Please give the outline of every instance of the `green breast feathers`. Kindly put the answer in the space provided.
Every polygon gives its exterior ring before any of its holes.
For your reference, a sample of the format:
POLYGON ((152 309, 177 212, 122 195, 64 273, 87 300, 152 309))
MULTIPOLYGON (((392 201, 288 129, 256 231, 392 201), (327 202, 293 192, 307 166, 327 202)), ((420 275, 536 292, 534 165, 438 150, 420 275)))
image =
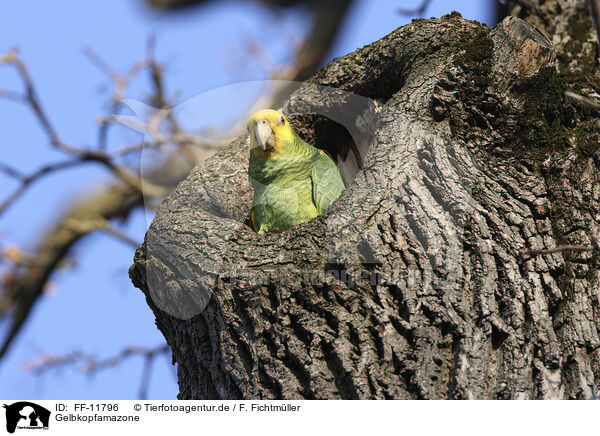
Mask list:
POLYGON ((327 211, 330 204, 337 199, 345 187, 340 173, 336 165, 328 155, 302 140, 291 127, 285 117, 279 112, 272 110, 261 110, 252 115, 248 122, 248 130, 250 137, 249 179, 254 188, 254 197, 251 212, 251 219, 254 230, 258 232, 282 232, 293 226, 307 221, 327 211))

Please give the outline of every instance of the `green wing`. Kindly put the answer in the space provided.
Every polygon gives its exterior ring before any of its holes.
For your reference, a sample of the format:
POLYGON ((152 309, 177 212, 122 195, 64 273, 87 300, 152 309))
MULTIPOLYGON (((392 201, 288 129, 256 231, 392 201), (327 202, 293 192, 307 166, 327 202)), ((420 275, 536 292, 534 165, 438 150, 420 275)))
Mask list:
POLYGON ((336 165, 330 157, 321 150, 320 154, 313 167, 311 175, 313 191, 313 201, 319 214, 324 213, 328 208, 339 196, 345 187, 340 173, 336 165))

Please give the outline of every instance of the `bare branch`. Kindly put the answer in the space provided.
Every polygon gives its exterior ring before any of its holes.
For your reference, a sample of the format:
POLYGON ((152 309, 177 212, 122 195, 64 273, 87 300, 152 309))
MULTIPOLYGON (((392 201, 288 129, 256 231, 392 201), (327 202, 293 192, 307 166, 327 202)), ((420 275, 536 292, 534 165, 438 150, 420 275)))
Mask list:
POLYGON ((22 365, 25 370, 40 374, 44 373, 50 370, 56 369, 67 366, 81 364, 80 370, 88 374, 96 372, 119 365, 129 358, 136 356, 142 356, 146 358, 153 358, 171 350, 167 343, 153 348, 149 348, 137 346, 128 346, 118 353, 116 355, 102 359, 98 359, 91 354, 79 351, 74 351, 64 355, 54 355, 45 353, 33 360, 23 362, 22 365))
POLYGON ((571 91, 564 91, 564 95, 570 98, 586 105, 592 108, 600 111, 600 103, 597 102, 587 97, 578 94, 571 91))
POLYGON ((250 35, 245 35, 242 41, 247 51, 259 65, 261 69, 265 72, 267 76, 275 78, 279 76, 282 72, 275 62, 264 49, 263 46, 250 35))
POLYGON ((50 122, 48 117, 43 109, 25 63, 19 57, 15 48, 0 57, 0 65, 6 64, 15 66, 24 84, 26 91, 25 100, 31 107, 34 113, 38 119, 53 145, 57 148, 65 152, 72 154, 77 154, 78 150, 64 142, 60 138, 55 129, 50 122))
POLYGON ((4 89, 0 89, 0 98, 11 100, 21 103, 26 103, 27 101, 27 97, 23 95, 10 90, 4 89))
MULTIPOLYGON (((0 348, 0 359, 4 356, 29 314, 33 306, 43 292, 45 284, 52 273, 68 254, 72 246, 88 234, 99 229, 106 230, 106 223, 115 218, 126 219, 133 209, 144 206, 144 198, 141 189, 119 179, 115 184, 103 187, 92 195, 72 205, 55 227, 48 232, 32 255, 28 258, 28 262, 10 274, 11 280, 4 283, 4 293, 0 295, 0 318, 10 316, 11 320, 7 335, 3 336, 0 348)), ((170 166, 168 161, 164 167, 160 167, 148 174, 148 180, 159 179, 171 180, 171 185, 184 178, 192 167, 170 166)), ((170 188, 160 186, 166 193, 170 188)))
POLYGON ((297 54, 295 67, 287 80, 299 81, 303 81, 312 75, 324 60, 333 44, 347 12, 352 4, 352 0, 337 0, 325 2, 315 2, 313 5, 314 20, 302 50, 297 54))
POLYGON ((3 357, 27 318, 33 306, 43 292, 45 284, 52 273, 69 252, 71 247, 83 237, 98 228, 97 224, 99 219, 108 220, 115 218, 126 218, 134 208, 143 205, 143 197, 141 192, 122 182, 102 189, 75 204, 65 212, 65 216, 48 232, 34 252, 28 258, 28 262, 11 272, 11 280, 4 283, 4 291, 0 296, 0 318, 9 318, 10 322, 7 330, 7 334, 3 336, 0 348, 0 358, 3 357))
POLYGON ((94 65, 105 74, 116 84, 121 80, 121 77, 114 68, 113 68, 96 54, 92 49, 88 47, 83 47, 83 53, 90 61, 94 65))
MULTIPOLYGON (((111 99, 111 105, 110 114, 118 114, 122 106, 122 101, 125 95, 127 89, 132 80, 144 69, 150 67, 154 61, 148 57, 143 58, 132 65, 125 74, 121 75, 98 55, 95 51, 88 47, 84 47, 83 53, 90 61, 93 64, 109 77, 115 87, 111 99)), ((101 122, 98 134, 97 148, 100 150, 106 150, 107 146, 107 138, 110 125, 105 119, 101 122)))
POLYGON ((97 162, 108 168, 123 181, 139 191, 151 196, 163 196, 167 194, 168 190, 162 187, 140 179, 140 177, 114 163, 111 159, 111 156, 103 153, 89 152, 81 151, 77 159, 51 164, 44 166, 28 176, 26 176, 16 170, 12 169, 4 164, 0 164, 0 171, 4 172, 20 180, 20 184, 0 205, 0 215, 25 193, 32 183, 49 174, 60 170, 80 165, 87 162, 97 162))
MULTIPOLYGON (((261 44, 249 37, 242 41, 246 49, 270 79, 283 80, 294 82, 306 80, 318 69, 326 58, 333 44, 345 17, 354 0, 334 0, 326 2, 306 2, 313 15, 311 26, 302 44, 294 44, 292 61, 286 65, 277 65, 263 48, 261 44)), ((273 97, 268 99, 268 102, 261 101, 256 103, 259 107, 278 107, 287 97, 293 85, 283 86, 275 92, 273 97)), ((278 1, 264 1, 270 6, 278 4, 278 1)), ((297 3, 304 3, 302 0, 297 3)))
MULTIPOLYGON (((100 150, 90 151, 85 149, 72 147, 61 140, 47 117, 37 96, 34 85, 28 72, 25 64, 18 56, 15 48, 0 57, 0 65, 7 64, 14 65, 26 86, 26 96, 24 100, 31 108, 42 125, 52 144, 62 151, 77 157, 81 162, 92 161, 97 162, 108 168, 118 177, 126 183, 142 192, 142 182, 138 176, 133 174, 128 170, 118 165, 112 161, 112 156, 100 150)), ((134 64, 125 75, 121 76, 90 49, 86 49, 85 54, 114 81, 116 88, 113 100, 120 105, 128 83, 143 69, 151 65, 152 61, 146 57, 134 64)), ((163 196, 168 192, 164 189, 149 182, 143 182, 143 188, 146 194, 152 196, 163 196)), ((30 181, 21 185, 0 207, 0 213, 20 196, 31 182, 30 181)), ((34 180, 47 173, 63 167, 77 165, 74 161, 51 166, 35 173, 30 177, 34 180)), ((108 126, 104 124, 100 128, 100 140, 99 147, 103 148, 102 138, 106 138, 106 132, 102 133, 108 126)))
POLYGON ((111 160, 110 156, 104 153, 92 152, 85 152, 81 154, 81 160, 86 161, 94 161, 103 165, 109 169, 121 180, 145 195, 162 197, 168 194, 169 190, 163 187, 142 179, 139 175, 121 166, 116 164, 111 160))
POLYGON ((137 144, 126 146, 117 151, 111 154, 112 158, 119 158, 127 155, 132 154, 138 153, 142 151, 147 147, 152 147, 146 142, 142 142, 137 144))
POLYGON ((113 226, 112 226, 107 221, 104 226, 100 229, 106 233, 136 249, 140 244, 140 242, 135 240, 113 226))
POLYGON ((138 396, 139 400, 144 400, 148 398, 147 392, 148 394, 149 383, 152 369, 154 361, 154 358, 148 358, 148 356, 145 360, 140 385, 138 396))
POLYGON ((70 366, 78 366, 78 369, 87 374, 94 374, 100 371, 118 366, 133 357, 140 356, 144 358, 144 366, 141 377, 138 399, 146 399, 154 360, 161 355, 168 355, 170 348, 167 343, 153 348, 149 348, 137 346, 128 346, 114 356, 102 359, 98 359, 94 356, 88 353, 76 351, 63 355, 54 355, 46 353, 31 361, 26 361, 22 363, 22 368, 27 371, 40 375, 51 370, 55 370, 70 366))
MULTIPOLYGON (((110 170, 118 179, 112 183, 107 184, 83 200, 76 201, 68 208, 52 230, 45 235, 36 249, 22 262, 15 264, 6 274, 3 281, 3 292, 0 296, 0 318, 8 319, 8 329, 0 344, 0 359, 6 353, 45 287, 50 276, 68 254, 72 246, 89 233, 101 230, 132 246, 138 246, 137 242, 110 225, 110 221, 115 218, 127 218, 133 209, 144 206, 144 195, 159 199, 169 192, 175 184, 189 173, 194 163, 193 159, 186 160, 184 165, 172 165, 174 157, 166 156, 164 166, 160 166, 146 174, 144 179, 137 173, 115 162, 117 158, 142 149, 143 143, 115 153, 109 153, 102 149, 75 148, 63 142, 50 122, 40 103, 24 62, 17 55, 14 49, 0 56, 0 64, 12 65, 16 68, 26 88, 26 94, 21 99, 15 92, 3 92, 4 97, 10 97, 30 106, 53 145, 58 149, 70 155, 71 160, 47 165, 28 175, 5 164, 0 164, 0 171, 19 181, 19 187, 0 206, 0 214, 23 194, 31 184, 45 175, 63 169, 89 162, 96 162, 110 170)), ((156 100, 168 104, 163 94, 162 70, 149 55, 137 62, 122 76, 112 69, 90 50, 86 53, 95 64, 104 70, 115 83, 114 100, 120 102, 128 84, 144 68, 151 67, 154 77, 153 81, 157 92, 156 100)), ((166 143, 181 141, 182 147, 201 142, 196 138, 181 131, 169 110, 165 110, 176 136, 163 135, 160 139, 166 143)), ((99 145, 106 140, 106 130, 110 122, 100 126, 99 145)))
POLYGON ((0 163, 0 172, 4 172, 7 176, 20 180, 24 179, 26 177, 24 174, 17 170, 1 162, 0 163))
POLYGON ((411 9, 403 8, 397 8, 397 12, 401 15, 407 16, 410 17, 419 17, 423 15, 432 3, 432 0, 423 0, 420 6, 411 9))
POLYGON ((60 162, 43 166, 38 170, 27 176, 1 163, 0 164, 0 170, 20 180, 20 184, 0 205, 0 216, 8 208, 19 198, 26 192, 30 185, 44 176, 59 170, 68 168, 82 164, 85 161, 79 160, 67 160, 69 161, 60 162))

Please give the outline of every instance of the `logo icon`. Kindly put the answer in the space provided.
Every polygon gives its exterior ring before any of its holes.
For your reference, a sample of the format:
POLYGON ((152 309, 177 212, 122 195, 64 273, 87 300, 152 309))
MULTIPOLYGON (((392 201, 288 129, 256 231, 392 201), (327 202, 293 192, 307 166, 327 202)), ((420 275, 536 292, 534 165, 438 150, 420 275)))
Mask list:
POLYGON ((23 429, 48 429, 50 416, 51 412, 43 407, 31 402, 22 401, 7 405, 2 405, 6 410, 6 428, 9 433, 14 433, 16 428, 23 429))

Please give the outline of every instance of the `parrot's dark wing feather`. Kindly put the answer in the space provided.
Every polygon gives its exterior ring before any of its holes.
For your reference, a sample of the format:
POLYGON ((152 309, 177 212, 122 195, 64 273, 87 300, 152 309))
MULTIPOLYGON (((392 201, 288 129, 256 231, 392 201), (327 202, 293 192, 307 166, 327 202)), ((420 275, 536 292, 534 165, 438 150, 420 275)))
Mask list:
POLYGON ((336 165, 330 157, 321 150, 312 170, 311 176, 313 189, 313 201, 319 214, 324 213, 333 202, 337 199, 345 187, 340 173, 336 165))

